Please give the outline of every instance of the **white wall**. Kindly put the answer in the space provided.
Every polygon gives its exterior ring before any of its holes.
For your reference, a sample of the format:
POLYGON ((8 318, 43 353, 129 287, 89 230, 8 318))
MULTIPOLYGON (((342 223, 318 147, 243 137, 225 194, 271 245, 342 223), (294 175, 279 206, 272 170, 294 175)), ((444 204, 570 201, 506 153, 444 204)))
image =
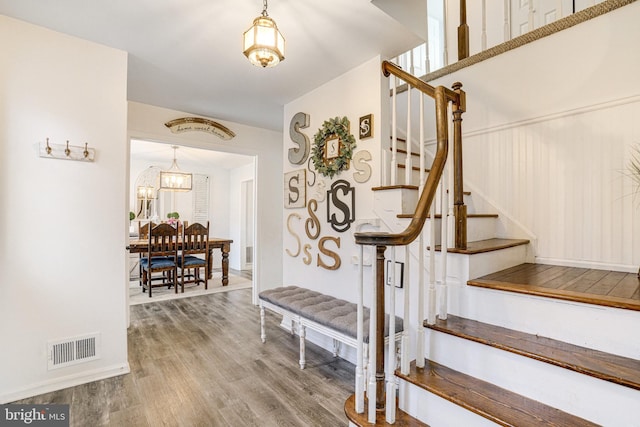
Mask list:
POLYGON ((126 232, 127 228, 125 188, 128 173, 126 127, 127 112, 126 95, 127 57, 126 53, 0 16, 0 123, 0 342, 0 403, 128 372, 126 330, 126 232), (95 361, 51 371, 47 370, 47 342, 93 332, 101 333, 101 358, 95 361), (55 144, 85 145, 96 150, 95 163, 39 158, 38 143, 48 138, 55 144))
MULTIPOLYGON (((379 56, 326 84, 286 105, 284 115, 284 127, 286 131, 282 153, 285 173, 307 168, 307 162, 301 165, 291 164, 288 160, 288 150, 295 147, 288 133, 291 119, 298 111, 310 114, 310 126, 300 131, 307 135, 313 147, 314 136, 322 126, 324 121, 331 118, 347 116, 350 121, 350 132, 355 136, 357 145, 354 154, 361 150, 368 150, 372 157, 370 164, 373 171, 370 181, 359 184, 353 178, 354 166, 331 179, 317 174, 315 186, 307 187, 307 200, 319 198, 315 193, 321 179, 325 184, 325 193, 336 180, 347 180, 355 187, 356 205, 356 221, 373 219, 373 194, 370 188, 380 184, 380 144, 384 122, 381 111, 381 95, 389 83, 382 76, 379 56), (370 113, 374 114, 374 137, 362 140, 358 139, 358 122, 360 117, 370 113)), ((318 208, 315 214, 320 221, 320 237, 312 241, 305 232, 305 221, 310 218, 307 208, 284 209, 281 225, 284 231, 283 277, 285 285, 297 285, 347 300, 355 302, 358 267, 350 261, 358 252, 353 236, 357 224, 352 224, 348 231, 340 233, 333 230, 327 220, 327 200, 325 196, 324 201, 318 201, 318 208), (324 236, 340 237, 340 249, 331 241, 325 247, 341 257, 341 267, 336 270, 328 270, 317 265, 318 255, 328 264, 333 264, 333 260, 319 253, 318 242, 324 236), (286 249, 295 254, 298 246, 295 237, 287 229, 287 220, 290 214, 298 214, 301 219, 291 218, 292 229, 300 239, 302 246, 310 244, 311 263, 307 266, 303 261, 306 255, 302 250, 296 258, 288 255, 286 249)), ((308 182, 313 182, 312 175, 307 169, 308 182)), ((279 179, 280 188, 284 186, 284 176, 279 179)), ((277 203, 283 205, 282 197, 277 203)), ((388 139, 388 129, 384 132, 388 139)), ((372 268, 367 267, 367 275, 372 268)))
POLYGON ((242 200, 243 193, 242 186, 244 181, 254 180, 255 170, 255 165, 251 164, 231 170, 229 176, 229 184, 227 192, 229 196, 229 225, 230 237, 234 242, 234 250, 231 251, 229 258, 229 266, 234 269, 238 270, 242 270, 242 252, 246 246, 253 244, 248 242, 243 242, 243 222, 244 218, 242 210, 243 201, 242 200))
MULTIPOLYGON (((229 141, 224 141, 212 135, 201 132, 192 132, 177 134, 171 133, 164 123, 177 118, 192 115, 186 113, 138 103, 130 101, 128 126, 130 138, 164 142, 193 147, 256 156, 256 215, 257 219, 254 278, 258 291, 278 286, 282 283, 282 254, 278 249, 282 247, 282 230, 280 224, 282 213, 282 205, 272 201, 282 199, 282 133, 218 120, 222 124, 235 132, 236 137, 229 141)), ((238 242, 234 242, 230 252, 239 252, 238 242)), ((216 225, 212 223, 212 234, 216 233, 216 225)), ((229 188, 228 182, 223 191, 227 192, 229 188)), ((214 192, 211 197, 218 197, 214 192)))
POLYGON ((640 142, 640 81, 637 74, 640 67, 640 57, 637 53, 637 42, 640 38, 640 3, 633 3, 612 12, 432 82, 449 86, 455 81, 461 81, 467 93, 467 111, 463 116, 463 143, 465 183, 475 196, 486 198, 500 210, 501 216, 513 218, 538 241, 535 251, 538 261, 637 271, 640 258, 640 207, 632 195, 632 183, 625 173, 631 145, 640 142))

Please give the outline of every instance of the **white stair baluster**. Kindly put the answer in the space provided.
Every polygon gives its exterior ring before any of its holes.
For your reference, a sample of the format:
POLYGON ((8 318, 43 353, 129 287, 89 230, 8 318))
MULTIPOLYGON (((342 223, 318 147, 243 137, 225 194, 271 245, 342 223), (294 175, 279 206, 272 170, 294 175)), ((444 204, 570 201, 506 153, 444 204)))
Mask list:
POLYGON ((375 259, 372 263, 372 279, 373 283, 372 290, 372 296, 369 321, 369 337, 368 348, 369 362, 368 366, 369 380, 367 397, 368 395, 368 422, 374 424, 376 421, 376 391, 377 387, 376 382, 376 321, 377 299, 377 289, 376 285, 377 269, 377 263, 375 259))
POLYGON ((395 423, 396 396, 395 372, 396 363, 395 350, 395 306, 396 276, 395 272, 396 268, 396 248, 391 246, 391 252, 390 261, 388 269, 389 285, 389 308, 388 347, 388 353, 386 373, 386 402, 385 406, 386 418, 386 422, 390 424, 395 423))
POLYGON ((359 251, 359 266, 358 289, 357 314, 357 354, 356 377, 355 391, 356 397, 355 408, 357 413, 364 413, 364 394, 365 380, 363 370, 363 349, 364 345, 363 340, 363 289, 364 253, 364 246, 360 244, 359 251))

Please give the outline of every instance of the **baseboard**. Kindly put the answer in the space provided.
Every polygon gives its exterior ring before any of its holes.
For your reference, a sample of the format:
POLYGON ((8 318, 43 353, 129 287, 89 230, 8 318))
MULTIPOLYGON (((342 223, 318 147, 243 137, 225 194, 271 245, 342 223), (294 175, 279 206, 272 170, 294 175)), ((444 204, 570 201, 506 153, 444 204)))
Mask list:
POLYGON ((0 395, 0 404, 4 404, 31 397, 83 384, 129 373, 130 369, 128 362, 125 363, 70 375, 64 377, 60 377, 32 385, 6 394, 0 395))
POLYGON ((570 260, 540 257, 535 257, 535 263, 539 264, 563 266, 568 267, 587 268, 591 269, 616 271, 621 272, 634 273, 638 273, 638 266, 619 264, 604 263, 591 261, 570 260))

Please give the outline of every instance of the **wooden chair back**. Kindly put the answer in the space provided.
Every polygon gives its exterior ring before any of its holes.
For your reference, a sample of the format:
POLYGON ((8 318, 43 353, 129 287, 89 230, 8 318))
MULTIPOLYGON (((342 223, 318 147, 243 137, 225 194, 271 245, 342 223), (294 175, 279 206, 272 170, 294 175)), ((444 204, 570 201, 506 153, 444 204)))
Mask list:
POLYGON ((199 223, 194 223, 188 227, 186 224, 182 235, 182 255, 207 254, 209 250, 209 222, 207 222, 206 226, 199 223))
POLYGON ((173 256, 177 258, 177 252, 179 235, 178 230, 169 224, 161 223, 151 228, 148 235, 149 242, 148 247, 148 257, 150 258, 158 256, 173 256))
POLYGON ((145 223, 139 222, 138 225, 138 231, 139 239, 147 239, 149 235, 149 230, 150 226, 152 228, 156 226, 157 224, 150 222, 145 223))

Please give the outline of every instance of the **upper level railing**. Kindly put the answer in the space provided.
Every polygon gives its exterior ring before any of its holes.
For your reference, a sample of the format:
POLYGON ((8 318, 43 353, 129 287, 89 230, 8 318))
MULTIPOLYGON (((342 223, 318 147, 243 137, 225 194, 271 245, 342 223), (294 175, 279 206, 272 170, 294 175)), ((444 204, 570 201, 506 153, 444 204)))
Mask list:
POLYGON ((466 0, 426 0, 427 12, 426 26, 427 42, 397 57, 394 62, 410 73, 419 76, 426 75, 470 56, 483 52, 520 37, 523 42, 535 40, 539 35, 543 36, 623 6, 635 0, 487 0, 467 2, 466 0), (553 27, 542 31, 538 31, 543 27, 553 27))
MULTIPOLYGON (((386 394, 385 389, 385 359, 384 355, 385 323, 385 250, 391 246, 391 265, 395 265, 395 246, 405 246, 405 264, 411 257, 408 245, 420 236, 419 261, 423 260, 422 232, 426 219, 431 215, 431 225, 435 224, 435 209, 430 212, 449 156, 449 103, 453 118, 453 147, 454 193, 460 193, 454 196, 454 209, 461 217, 455 221, 466 223, 466 208, 462 201, 462 164, 461 117, 465 109, 465 94, 460 83, 455 83, 452 89, 441 86, 434 87, 406 72, 392 63, 383 61, 382 70, 385 76, 394 75, 408 84, 408 93, 412 88, 435 100, 436 150, 429 174, 420 186, 422 190, 414 213, 408 226, 400 233, 372 232, 359 232, 354 235, 357 244, 375 246, 376 250, 374 285, 370 314, 369 353, 369 422, 375 422, 376 411, 386 410, 387 423, 395 423, 396 382, 394 377, 395 361, 395 331, 395 288, 391 285, 389 295, 388 331, 389 341, 386 394)), ((356 368, 356 412, 364 413, 364 383, 362 361, 362 299, 360 295, 358 315, 358 360, 356 368)), ((403 321, 403 338, 408 335, 409 287, 404 290, 405 315, 403 321)), ((424 365, 424 346, 418 333, 416 364, 420 366, 420 354, 424 365)), ((432 265, 430 272, 432 279, 430 284, 431 304, 435 302, 435 281, 433 277, 436 269, 432 265)), ((408 371, 408 361, 406 351, 410 346, 403 344, 404 351, 401 371, 408 371)), ((435 231, 430 234, 431 261, 435 260, 435 231)), ((422 276, 419 280, 419 307, 424 302, 422 276)), ((442 220, 444 235, 442 239, 443 252, 446 254, 446 220, 442 220)), ((466 247, 466 225, 460 236, 461 247, 466 247)), ((420 308, 417 321, 420 326, 423 319, 420 308)), ((421 277, 425 267, 421 264, 418 269, 421 277)), ((439 269, 446 275, 446 266, 439 269)), ((441 187, 441 195, 446 192, 441 187)), ((441 258, 446 264, 446 256, 441 258)))

